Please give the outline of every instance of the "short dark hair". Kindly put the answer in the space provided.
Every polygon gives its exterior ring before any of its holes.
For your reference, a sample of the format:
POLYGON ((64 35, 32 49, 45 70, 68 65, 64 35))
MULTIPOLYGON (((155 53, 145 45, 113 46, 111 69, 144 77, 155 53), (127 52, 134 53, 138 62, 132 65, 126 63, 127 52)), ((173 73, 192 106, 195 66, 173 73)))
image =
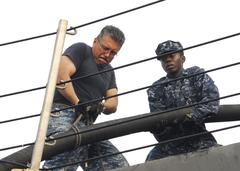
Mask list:
POLYGON ((119 43, 122 46, 125 41, 125 37, 123 32, 118 28, 114 26, 110 25, 108 25, 104 27, 101 31, 97 37, 99 39, 101 39, 103 36, 108 35, 115 41, 119 43))

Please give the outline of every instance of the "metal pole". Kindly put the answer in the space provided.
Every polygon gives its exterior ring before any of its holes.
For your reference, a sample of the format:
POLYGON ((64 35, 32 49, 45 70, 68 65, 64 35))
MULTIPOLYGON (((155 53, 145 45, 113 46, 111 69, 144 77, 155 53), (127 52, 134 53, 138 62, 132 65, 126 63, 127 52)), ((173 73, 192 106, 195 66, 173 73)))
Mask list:
POLYGON ((54 93, 57 81, 57 77, 59 68, 60 58, 61 60, 62 50, 64 45, 65 35, 66 37, 67 26, 68 22, 65 20, 60 20, 59 22, 57 35, 56 38, 53 56, 52 62, 50 70, 50 74, 49 74, 47 87, 46 89, 44 101, 42 109, 40 121, 38 129, 38 132, 33 152, 31 163, 31 169, 35 171, 38 171, 40 166, 41 159, 42 157, 44 144, 47 131, 48 123, 51 110, 52 103, 53 101, 54 93))

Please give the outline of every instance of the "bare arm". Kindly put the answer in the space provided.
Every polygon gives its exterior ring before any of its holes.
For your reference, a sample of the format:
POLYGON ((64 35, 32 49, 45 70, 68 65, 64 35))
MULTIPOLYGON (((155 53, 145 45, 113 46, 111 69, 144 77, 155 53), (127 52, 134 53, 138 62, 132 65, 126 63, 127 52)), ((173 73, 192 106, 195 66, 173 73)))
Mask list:
MULTIPOLYGON (((106 114, 110 114, 116 112, 118 104, 118 97, 112 97, 114 98, 110 98, 106 100, 105 101, 103 104, 104 105, 104 109, 103 113, 106 114)), ((107 90, 106 95, 106 97, 110 97, 116 95, 117 95, 117 90, 118 89, 115 88, 107 90)))
MULTIPOLYGON (((57 77, 58 84, 61 80, 63 81, 67 81, 71 79, 70 77, 76 72, 76 68, 72 61, 66 56, 62 56, 59 68, 58 79, 57 77)), ((59 92, 68 100, 74 105, 78 103, 79 100, 75 92, 73 87, 72 82, 70 82, 65 84, 65 89, 58 89, 59 92)))

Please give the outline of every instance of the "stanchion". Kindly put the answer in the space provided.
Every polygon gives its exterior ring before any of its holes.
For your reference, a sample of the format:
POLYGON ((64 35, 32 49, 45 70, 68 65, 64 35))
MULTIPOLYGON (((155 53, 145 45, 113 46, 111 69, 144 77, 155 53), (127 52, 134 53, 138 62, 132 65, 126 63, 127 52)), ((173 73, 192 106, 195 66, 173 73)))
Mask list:
POLYGON ((38 131, 33 151, 30 169, 13 169, 10 171, 38 171, 39 169, 42 156, 47 130, 49 118, 55 90, 57 82, 57 78, 59 67, 60 62, 66 34, 68 21, 64 20, 60 20, 59 22, 55 45, 54 49, 52 62, 48 79, 48 82, 45 94, 45 96, 42 109, 41 116, 39 124, 38 131))

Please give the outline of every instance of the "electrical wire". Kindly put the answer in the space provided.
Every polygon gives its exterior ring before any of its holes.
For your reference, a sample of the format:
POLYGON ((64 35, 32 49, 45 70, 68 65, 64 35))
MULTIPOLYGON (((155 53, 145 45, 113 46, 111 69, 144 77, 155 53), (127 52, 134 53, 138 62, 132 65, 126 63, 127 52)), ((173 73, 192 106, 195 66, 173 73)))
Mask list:
MULTIPOLYGON (((81 106, 96 102, 104 100, 111 98, 120 96, 132 93, 146 89, 152 87, 152 85, 148 85, 150 86, 147 86, 139 88, 132 90, 117 94, 113 96, 106 97, 95 99, 79 104, 75 105, 60 109, 56 110, 52 110, 51 113, 59 112, 65 110, 72 108, 74 108, 78 106, 81 106)), ((235 66, 240 64, 240 62, 235 62, 237 63, 234 63, 226 65, 219 67, 213 69, 207 70, 203 72, 198 73, 183 77, 180 77, 175 79, 169 80, 170 81, 164 83, 165 84, 173 82, 184 79, 193 77, 199 75, 204 74, 226 68, 235 66)), ((40 116, 40 114, 34 114, 36 115, 31 115, 23 117, 16 118, 3 121, 0 121, 0 124, 2 124, 10 122, 15 121, 32 118, 35 117, 40 116)), ((156 86, 163 84, 163 83, 153 85, 156 86)))
POLYGON ((126 150, 118 152, 105 155, 101 155, 101 156, 94 157, 84 160, 76 162, 70 163, 63 165, 58 166, 46 169, 38 169, 41 170, 46 170, 51 169, 49 170, 57 169, 68 166, 70 166, 83 163, 92 161, 97 160, 108 157, 121 154, 130 152, 147 148, 168 143, 180 140, 191 138, 198 136, 205 135, 212 133, 220 132, 223 131, 231 129, 240 127, 240 124, 236 125, 235 125, 218 129, 217 129, 210 131, 206 132, 202 132, 194 134, 183 136, 167 140, 152 144, 139 147, 126 150))
MULTIPOLYGON (((151 117, 164 114, 167 113, 172 112, 174 111, 183 109, 196 106, 200 104, 210 103, 211 102, 220 100, 236 96, 240 95, 240 93, 234 93, 236 94, 231 94, 226 96, 218 97, 220 98, 210 100, 197 103, 196 103, 189 105, 178 107, 174 108, 159 112, 149 113, 149 115, 143 116, 141 116, 137 118, 132 118, 128 120, 117 123, 117 124, 118 125, 127 123, 151 117)), ((77 133, 70 134, 63 136, 55 138, 54 138, 48 141, 56 140, 79 134, 85 133, 98 130, 105 128, 111 127, 116 125, 115 123, 107 125, 95 128, 90 128, 86 130, 81 131, 81 130, 77 133)), ((1 148, 0 150, 1 152, 1 148)))
POLYGON ((75 29, 90 25, 104 20, 112 18, 118 16, 134 11, 150 6, 164 1, 166 0, 159 0, 154 2, 153 2, 140 6, 139 6, 135 8, 130 9, 119 13, 117 13, 113 15, 99 19, 88 23, 77 26, 72 28, 73 29, 75 29))
MULTIPOLYGON (((185 77, 181 77, 170 81, 163 84, 166 84, 170 82, 176 81, 178 80, 187 78, 202 74, 207 73, 205 72, 210 72, 214 71, 228 67, 231 67, 235 65, 237 65, 240 63, 236 63, 232 64, 220 67, 213 69, 203 72, 195 74, 185 77)), ((172 109, 168 111, 165 111, 157 114, 160 114, 168 112, 177 110, 188 107, 192 107, 192 106, 201 104, 202 103, 197 103, 189 106, 187 106, 181 107, 176 109, 172 109)), ((237 94, 234 94, 222 97, 216 100, 218 100, 226 98, 232 97, 236 95, 240 95, 240 93, 235 93, 237 94)), ((17 148, 27 146, 35 144, 33 143, 29 143, 27 144, 19 145, 14 147, 15 148, 17 148)), ((85 131, 80 132, 82 131, 80 131, 78 134, 91 131, 93 130, 87 130, 85 131)), ((12 149, 13 149, 13 147, 9 147, 7 148, 6 148, 3 150, 12 149)), ((203 103, 207 103, 214 100, 210 100, 210 101, 204 102, 203 103)), ((65 137, 60 137, 56 139, 64 138, 67 136, 63 136, 65 137)), ((149 115, 148 117, 155 116, 153 115, 149 115)), ((77 134, 73 134, 71 135, 66 135, 69 136, 75 135, 77 134)), ((147 86, 147 88, 150 87, 152 86, 147 86)), ((0 149, 1 152, 3 149, 0 149)), ((137 119, 141 119, 143 118, 139 118, 137 119)), ((108 127, 110 126, 105 126, 108 127)), ((100 129, 102 128, 97 128, 100 129)), ((146 88, 145 86, 144 88, 146 88)), ((136 90, 138 90, 137 88, 136 90)), ((125 121, 124 123, 126 123, 125 121)))
MULTIPOLYGON (((172 54, 180 51, 181 50, 177 50, 177 51, 170 52, 162 54, 163 55, 156 56, 141 60, 127 64, 110 69, 104 70, 100 72, 93 73, 79 77, 59 83, 56 85, 60 85, 64 84, 81 79, 93 76, 107 72, 115 70, 120 69, 134 65, 149 61, 165 55, 172 54)), ((227 39, 240 35, 240 31, 239 33, 232 34, 230 35, 215 39, 208 41, 184 48, 181 51, 184 51, 192 49, 198 47, 213 43, 227 39)), ((46 88, 46 86, 43 86, 35 88, 19 91, 15 92, 6 94, 0 95, 0 98, 6 97, 19 94, 25 93, 33 91, 40 90, 46 88)))
POLYGON ((40 114, 33 114, 35 115, 31 115, 17 118, 10 119, 8 120, 0 121, 0 124, 9 123, 10 122, 17 121, 21 120, 28 119, 40 116, 40 114))
POLYGON ((231 63, 233 64, 226 65, 212 69, 206 71, 193 74, 186 76, 181 77, 173 79, 163 83, 159 83, 154 85, 151 85, 143 87, 128 91, 111 96, 107 97, 99 98, 95 99, 75 105, 60 109, 52 111, 54 114, 54 112, 58 112, 69 109, 74 108, 78 106, 83 106, 88 104, 93 103, 100 101, 109 99, 111 98, 120 96, 128 94, 139 91, 155 86, 158 86, 164 84, 168 84, 172 82, 174 82, 188 78, 191 78, 200 75, 215 71, 222 69, 229 68, 227 67, 232 67, 240 64, 240 62, 235 62, 237 63, 231 63))
MULTIPOLYGON (((112 15, 99 19, 83 24, 75 27, 70 27, 72 28, 67 29, 67 31, 76 30, 78 28, 79 28, 93 24, 101 21, 109 19, 115 17, 131 12, 147 7, 164 1, 166 0, 159 0, 157 1, 156 1, 140 6, 134 8, 118 13, 112 15)), ((50 33, 44 34, 36 36, 31 37, 18 40, 13 41, 0 44, 0 46, 2 46, 18 43, 31 40, 45 37, 53 35, 54 35, 58 32, 52 32, 50 33)))
POLYGON ((0 163, 9 164, 13 164, 13 165, 22 167, 27 168, 28 166, 24 164, 18 162, 8 161, 4 160, 0 160, 0 163))
MULTIPOLYGON (((234 125, 236 126, 232 126, 219 129, 207 132, 196 134, 181 137, 161 142, 149 145, 131 149, 116 153, 100 156, 92 158, 72 164, 51 168, 49 169, 55 169, 60 168, 66 166, 73 165, 79 163, 90 161, 107 157, 114 155, 120 154, 133 151, 140 149, 147 148, 153 146, 178 140, 207 134, 222 131, 229 129, 232 129, 240 126, 240 125, 234 125)), ((114 17, 130 12, 161 2, 166 0, 159 0, 161 1, 157 1, 141 6, 122 12, 100 19, 91 22, 78 26, 68 29, 68 31, 89 25, 114 17)), ((118 69, 133 65, 157 58, 158 57, 153 57, 151 58, 139 61, 125 65, 98 73, 91 74, 84 77, 85 78, 91 76, 118 69)), ((56 32, 51 32, 53 33, 50 33, 33 37, 14 41, 6 43, 0 44, 0 46, 8 45, 10 44, 17 43, 34 39, 48 36, 56 34, 56 32)), ((217 39, 203 43, 196 45, 184 49, 182 50, 186 50, 201 46, 212 43, 218 41, 236 36, 238 36, 240 33, 237 33, 232 35, 217 39)), ((5 163, 12 164, 23 167, 26 167, 26 165, 16 162, 7 161, 3 160, 0 160, 0 163, 5 163)), ((133 90, 123 93, 116 95, 117 96, 123 95, 126 94, 145 89, 150 87, 152 86, 149 86, 133 90)), ((25 93, 30 91, 34 91, 46 88, 46 86, 41 86, 43 87, 32 88, 34 89, 25 90, 21 91, 21 93, 25 93)), ((236 94, 229 95, 218 99, 218 100, 239 95, 240 93, 234 93, 236 94)), ((0 98, 12 95, 20 94, 19 92, 12 93, 5 95, 0 95, 0 98)), ((61 84, 74 81, 82 78, 75 78, 77 79, 70 80, 66 82, 60 83, 61 84)), ((38 116, 40 115, 38 114, 36 115, 28 116, 24 117, 24 119, 33 117, 38 116)), ((19 147, 23 147, 25 146, 32 145, 35 143, 30 143, 19 146, 19 147)), ((106 97, 108 98, 104 98, 101 100, 107 99, 113 97, 106 97)), ((10 121, 14 121, 18 120, 18 118, 17 119, 13 119, 10 121)), ((97 99, 92 102, 97 101, 98 101, 98 99, 97 99)), ((198 103, 194 105, 197 105, 202 103, 198 103)), ((237 66, 240 63, 236 63, 237 66)), ((47 170, 45 169, 39 169, 42 170, 47 170)), ((90 102, 92 101, 88 102, 86 103, 92 103, 90 102)), ((174 110, 178 110, 180 109, 176 109, 174 110)), ((9 148, 7 149, 11 149, 13 148, 9 148)), ((83 131, 84 132, 79 132, 81 133, 85 132, 83 131)), ((0 151, 2 151, 1 148, 0 151)), ((206 103, 208 102, 203 102, 206 103)), ((85 104, 80 104, 83 105, 85 104)), ((165 113, 167 112, 162 112, 165 113)))
MULTIPOLYGON (((200 104, 210 103, 211 102, 220 100, 236 96, 240 95, 240 93, 234 93, 229 95, 220 97, 215 99, 213 99, 206 101, 195 103, 194 103, 190 105, 183 106, 174 108, 159 112, 149 113, 149 115, 142 116, 137 118, 131 118, 128 120, 123 121, 118 123, 118 125, 131 122, 142 119, 148 118, 153 116, 162 115, 162 114, 170 112, 187 108, 196 106, 200 104)), ((117 125, 115 123, 95 128, 90 128, 86 130, 81 131, 81 130, 77 133, 70 134, 63 136, 55 138, 51 138, 53 139, 49 140, 50 141, 61 139, 72 136, 76 135, 93 131, 99 130, 105 128, 106 128, 117 125)), ((33 143, 30 143, 19 145, 3 148, 0 149, 0 151, 10 150, 11 149, 18 148, 31 145, 34 145, 34 141, 33 143)), ((48 142, 48 140, 45 141, 48 142)))
MULTIPOLYGON (((96 160, 103 158, 104 158, 120 154, 126 153, 143 149, 151 147, 158 145, 159 145, 171 142, 185 139, 207 134, 214 133, 227 130, 232 129, 239 127, 240 127, 240 124, 236 125, 235 125, 218 129, 213 130, 211 131, 198 133, 196 134, 188 135, 175 138, 167 140, 152 144, 130 149, 114 153, 105 155, 103 155, 95 157, 80 161, 66 164, 65 165, 61 165, 59 166, 46 169, 38 169, 41 170, 47 170, 56 169, 68 166, 79 164, 96 160)), ((0 160, 0 163, 13 164, 17 166, 23 167, 24 168, 28 168, 28 166, 24 164, 17 162, 8 161, 4 160, 0 160)))

